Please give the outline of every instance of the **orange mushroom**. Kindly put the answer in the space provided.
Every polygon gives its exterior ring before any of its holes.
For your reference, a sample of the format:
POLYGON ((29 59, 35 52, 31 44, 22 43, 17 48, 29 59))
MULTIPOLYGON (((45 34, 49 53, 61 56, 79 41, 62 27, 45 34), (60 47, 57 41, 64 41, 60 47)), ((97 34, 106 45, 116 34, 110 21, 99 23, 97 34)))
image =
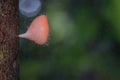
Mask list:
POLYGON ((30 26, 26 32, 22 34, 19 35, 19 37, 29 39, 27 40, 31 40, 35 42, 36 44, 43 45, 48 41, 49 33, 49 28, 48 19, 46 15, 41 15, 37 17, 32 21, 32 24, 31 22, 30 26))

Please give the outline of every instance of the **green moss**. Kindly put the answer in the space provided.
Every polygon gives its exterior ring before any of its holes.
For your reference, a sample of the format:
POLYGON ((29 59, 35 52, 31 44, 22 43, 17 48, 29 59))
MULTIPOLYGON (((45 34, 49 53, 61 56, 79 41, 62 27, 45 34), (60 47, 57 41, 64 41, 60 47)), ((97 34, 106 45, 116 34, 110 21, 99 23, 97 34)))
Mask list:
POLYGON ((3 53, 4 52, 0 51, 0 60, 3 59, 3 53))

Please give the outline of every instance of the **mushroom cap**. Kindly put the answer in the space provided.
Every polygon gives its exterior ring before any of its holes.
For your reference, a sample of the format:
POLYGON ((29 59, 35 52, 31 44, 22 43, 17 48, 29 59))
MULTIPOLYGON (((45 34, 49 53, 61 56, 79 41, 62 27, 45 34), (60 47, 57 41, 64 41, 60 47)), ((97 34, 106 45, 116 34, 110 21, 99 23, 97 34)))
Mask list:
POLYGON ((41 9, 41 4, 40 0, 19 0, 19 10, 21 13, 22 14, 28 17, 32 17, 38 14, 41 9))
POLYGON ((40 45, 41 45, 45 44, 48 40, 49 34, 49 28, 48 19, 46 15, 42 15, 37 17, 32 21, 32 24, 31 22, 30 26, 27 31, 23 34, 20 34, 19 37, 25 38, 31 40, 40 45))

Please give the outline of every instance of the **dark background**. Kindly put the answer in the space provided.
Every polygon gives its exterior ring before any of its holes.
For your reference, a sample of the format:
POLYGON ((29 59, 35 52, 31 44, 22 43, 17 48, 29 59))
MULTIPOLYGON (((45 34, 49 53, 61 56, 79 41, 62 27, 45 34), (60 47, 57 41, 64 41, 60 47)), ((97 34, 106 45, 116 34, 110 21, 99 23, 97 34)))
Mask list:
POLYGON ((41 10, 39 14, 35 16, 30 18, 20 14, 20 33, 21 33, 25 32, 33 19, 37 16, 41 14, 45 14, 47 15, 49 20, 50 30, 49 40, 44 46, 40 46, 32 42, 25 39, 20 39, 20 48, 19 52, 20 58, 20 80, 120 80, 120 26, 120 0, 41 0, 42 4, 41 10))

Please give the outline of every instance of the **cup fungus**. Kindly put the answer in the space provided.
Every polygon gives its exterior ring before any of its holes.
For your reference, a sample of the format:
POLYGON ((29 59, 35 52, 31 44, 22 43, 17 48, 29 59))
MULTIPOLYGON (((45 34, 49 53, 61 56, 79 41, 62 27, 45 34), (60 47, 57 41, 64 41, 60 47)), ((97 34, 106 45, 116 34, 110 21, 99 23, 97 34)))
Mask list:
POLYGON ((26 32, 22 34, 19 35, 19 37, 29 39, 27 40, 31 40, 35 42, 36 44, 43 45, 48 41, 49 33, 49 28, 48 19, 46 15, 43 15, 36 17, 32 22, 30 25, 30 26, 26 32))
POLYGON ((41 4, 40 0, 19 0, 19 10, 21 13, 22 14, 28 17, 32 17, 38 14, 41 8, 41 4))

